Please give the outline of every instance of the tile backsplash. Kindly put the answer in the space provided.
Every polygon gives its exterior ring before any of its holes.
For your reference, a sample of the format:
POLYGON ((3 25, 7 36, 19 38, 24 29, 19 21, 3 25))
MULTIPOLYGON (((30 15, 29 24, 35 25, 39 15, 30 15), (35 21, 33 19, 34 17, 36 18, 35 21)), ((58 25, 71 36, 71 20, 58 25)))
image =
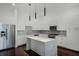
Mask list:
POLYGON ((26 30, 17 30, 17 35, 20 36, 24 36, 26 34, 25 31, 26 30))
MULTIPOLYGON (((67 31, 65 30, 58 30, 54 31, 46 30, 32 30, 32 26, 25 26, 25 34, 28 35, 36 35, 36 36, 40 34, 46 35, 44 34, 48 35, 50 34, 57 35, 61 35, 66 36, 67 35, 67 31)), ((19 31, 18 30, 18 32, 19 32, 19 31)))
POLYGON ((45 30, 32 30, 32 34, 54 34, 66 36, 66 33, 68 33, 64 30, 55 31, 45 30))
MULTIPOLYGON (((27 34, 28 35, 33 35, 42 36, 45 37, 43 36, 48 37, 49 34, 59 35, 66 36, 67 32, 64 30, 55 31, 45 30, 32 30, 27 32, 31 34, 27 34)), ((26 34, 26 31, 24 30, 17 30, 17 35, 20 36, 25 36, 26 34)))

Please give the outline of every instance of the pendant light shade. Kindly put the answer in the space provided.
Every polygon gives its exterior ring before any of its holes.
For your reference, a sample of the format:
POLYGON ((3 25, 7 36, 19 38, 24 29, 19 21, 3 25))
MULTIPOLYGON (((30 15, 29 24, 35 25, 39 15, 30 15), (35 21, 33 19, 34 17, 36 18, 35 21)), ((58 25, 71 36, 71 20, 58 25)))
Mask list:
POLYGON ((37 8, 35 4, 35 19, 37 19, 37 13, 36 8, 37 8))
POLYGON ((44 6, 44 16, 46 16, 46 8, 44 6))
POLYGON ((31 16, 29 16, 29 21, 31 21, 31 16))
POLYGON ((37 13, 35 11, 35 19, 37 19, 37 13))
POLYGON ((46 16, 46 4, 44 4, 44 16, 46 16))
POLYGON ((31 6, 31 4, 27 4, 30 6, 31 6))

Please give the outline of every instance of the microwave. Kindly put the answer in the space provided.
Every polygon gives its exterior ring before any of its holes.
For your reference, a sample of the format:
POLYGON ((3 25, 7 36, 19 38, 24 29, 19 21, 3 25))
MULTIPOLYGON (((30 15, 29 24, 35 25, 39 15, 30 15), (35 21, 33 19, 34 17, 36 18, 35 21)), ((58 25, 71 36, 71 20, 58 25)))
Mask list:
POLYGON ((57 26, 56 25, 54 26, 50 26, 50 29, 49 27, 50 31, 57 31, 57 26))

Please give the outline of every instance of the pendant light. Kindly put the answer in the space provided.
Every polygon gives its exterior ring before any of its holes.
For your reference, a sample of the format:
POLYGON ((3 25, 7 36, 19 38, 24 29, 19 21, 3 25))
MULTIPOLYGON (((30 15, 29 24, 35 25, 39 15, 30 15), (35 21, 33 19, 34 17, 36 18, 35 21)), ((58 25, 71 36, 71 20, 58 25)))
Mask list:
POLYGON ((30 6, 31 8, 31 4, 27 4, 29 5, 29 21, 31 21, 31 14, 30 16, 31 12, 30 14, 31 11, 30 6))
POLYGON ((37 13, 35 11, 35 19, 37 19, 37 13))
POLYGON ((46 16, 46 6, 44 2, 44 16, 46 16))
POLYGON ((36 6, 35 7, 35 19, 37 19, 37 15, 36 6))

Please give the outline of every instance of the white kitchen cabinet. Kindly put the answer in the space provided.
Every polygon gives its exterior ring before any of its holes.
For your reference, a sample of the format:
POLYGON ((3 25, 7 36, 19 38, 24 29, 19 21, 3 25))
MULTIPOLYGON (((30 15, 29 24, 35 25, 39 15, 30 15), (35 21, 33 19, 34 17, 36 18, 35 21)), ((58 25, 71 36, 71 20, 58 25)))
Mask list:
POLYGON ((34 40, 31 40, 31 49, 39 54, 39 55, 44 56, 56 56, 57 54, 56 50, 57 52, 57 48, 55 44, 57 44, 51 41, 52 42, 48 42, 46 43, 34 40))
POLYGON ((16 42, 17 46, 18 46, 22 45, 26 43, 26 38, 25 37, 26 35, 25 30, 17 30, 17 41, 16 42))
POLYGON ((64 36, 58 35, 60 36, 56 36, 57 44, 59 46, 66 47, 68 42, 67 43, 67 38, 64 36))

